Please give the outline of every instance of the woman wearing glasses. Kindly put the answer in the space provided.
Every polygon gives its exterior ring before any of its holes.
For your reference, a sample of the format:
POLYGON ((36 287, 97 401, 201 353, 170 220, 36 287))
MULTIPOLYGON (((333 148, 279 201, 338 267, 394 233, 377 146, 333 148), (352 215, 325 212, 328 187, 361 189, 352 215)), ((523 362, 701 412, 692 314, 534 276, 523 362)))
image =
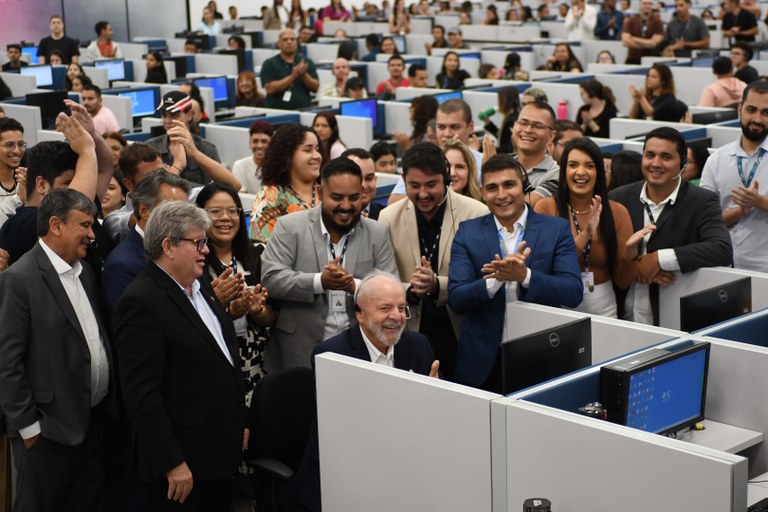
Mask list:
POLYGON ((239 287, 240 279, 233 280, 231 290, 223 289, 219 298, 233 319, 238 339, 241 366, 246 385, 246 405, 249 405, 254 386, 264 374, 262 367, 268 339, 268 327, 274 323, 276 314, 267 301, 268 292, 260 283, 262 245, 254 245, 248 238, 243 210, 238 194, 226 184, 211 183, 202 189, 196 199, 197 205, 205 210, 212 223, 207 233, 209 252, 206 256, 205 274, 211 280, 232 275, 241 275, 246 283, 244 288, 239 287))
POLYGON ((559 182, 556 196, 541 200, 533 207, 536 212, 568 219, 577 249, 584 285, 584 297, 582 303, 575 309, 583 312, 617 318, 617 307, 613 285, 626 290, 635 279, 638 242, 656 226, 650 225, 633 234, 631 221, 627 209, 618 202, 605 200, 608 190, 602 152, 590 138, 580 137, 567 144, 561 157, 559 182))

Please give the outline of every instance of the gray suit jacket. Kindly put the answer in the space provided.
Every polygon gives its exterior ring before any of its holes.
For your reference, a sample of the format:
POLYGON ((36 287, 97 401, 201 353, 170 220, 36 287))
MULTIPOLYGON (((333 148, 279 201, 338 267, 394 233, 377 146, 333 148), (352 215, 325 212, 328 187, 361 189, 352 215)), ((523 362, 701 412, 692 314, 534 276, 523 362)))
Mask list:
MULTIPOLYGON (((321 341, 329 306, 327 293, 315 294, 313 286, 315 274, 320 273, 328 261, 328 243, 322 233, 320 206, 311 209, 287 215, 278 219, 271 238, 262 257, 262 284, 268 288, 270 298, 277 301, 280 312, 272 332, 272 342, 266 354, 266 366, 269 371, 298 366, 310 367, 310 356, 315 345, 321 341)), ((356 278, 361 279, 376 268, 397 275, 393 251, 386 227, 372 220, 362 217, 351 235, 344 261, 344 268, 356 278)), ((353 296, 347 294, 346 309, 351 323, 355 321, 353 296)))
MULTIPOLYGON (((17 436, 19 430, 40 421, 42 437, 66 445, 78 445, 84 440, 89 425, 90 409, 90 353, 78 319, 58 276, 39 242, 32 249, 0 275, 0 316, 4 324, 0 332, 0 407, 4 413, 10 435, 17 436)), ((84 263, 80 278, 96 317, 110 364, 110 389, 114 380, 110 344, 99 310, 99 296, 92 269, 84 263)))

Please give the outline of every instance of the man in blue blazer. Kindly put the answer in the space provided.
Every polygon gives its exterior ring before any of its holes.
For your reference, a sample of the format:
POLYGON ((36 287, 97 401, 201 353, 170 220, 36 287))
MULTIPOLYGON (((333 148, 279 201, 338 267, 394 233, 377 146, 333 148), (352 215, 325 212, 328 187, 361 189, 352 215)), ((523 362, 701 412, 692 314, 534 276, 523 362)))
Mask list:
POLYGON ((483 197, 492 214, 462 222, 452 247, 448 289, 448 305, 458 314, 465 315, 461 328, 455 374, 456 381, 496 392, 501 391, 501 371, 499 359, 499 348, 504 336, 506 303, 519 300, 558 307, 574 307, 581 303, 583 290, 576 250, 568 222, 564 219, 536 214, 525 202, 525 195, 530 189, 523 169, 512 156, 501 154, 490 158, 483 167, 483 197))
POLYGON ((171 200, 187 201, 190 190, 190 184, 186 180, 164 170, 152 171, 144 176, 133 192, 134 214, 138 220, 136 225, 110 254, 105 263, 103 272, 102 295, 108 317, 113 313, 123 292, 131 283, 146 265, 147 259, 144 247, 144 230, 149 219, 152 209, 164 201, 171 200))

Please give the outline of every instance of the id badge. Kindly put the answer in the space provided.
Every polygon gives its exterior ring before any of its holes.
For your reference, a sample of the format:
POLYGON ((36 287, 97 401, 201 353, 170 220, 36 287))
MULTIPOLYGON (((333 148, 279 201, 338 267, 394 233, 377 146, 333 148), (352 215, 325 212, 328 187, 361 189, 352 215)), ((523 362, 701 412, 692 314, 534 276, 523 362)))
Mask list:
POLYGON ((290 102, 291 100, 292 94, 291 90, 288 90, 284 92, 282 99, 285 102, 290 102))
POLYGON ((339 290, 330 290, 330 303, 331 311, 335 313, 346 313, 346 292, 339 290))
POLYGON ((247 320, 245 316, 232 320, 235 328, 236 334, 239 337, 245 337, 247 334, 247 320))
POLYGON ((590 293, 594 291, 594 277, 593 272, 581 272, 581 277, 584 284, 584 289, 590 293))

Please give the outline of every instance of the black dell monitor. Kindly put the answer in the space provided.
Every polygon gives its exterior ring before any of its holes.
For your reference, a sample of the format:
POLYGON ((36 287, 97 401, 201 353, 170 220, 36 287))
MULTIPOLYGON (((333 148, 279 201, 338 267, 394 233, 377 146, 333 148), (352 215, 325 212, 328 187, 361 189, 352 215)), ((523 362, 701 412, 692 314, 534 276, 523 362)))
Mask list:
POLYGON ((185 78, 188 72, 194 72, 194 69, 187 69, 190 67, 188 65, 190 60, 191 60, 194 65, 194 58, 190 59, 190 56, 185 55, 183 56, 172 56, 164 57, 164 61, 173 61, 175 64, 175 68, 176 78, 185 78))
POLYGON ((36 79, 36 87, 51 87, 53 84, 53 77, 52 66, 49 64, 42 64, 40 65, 32 65, 20 68, 20 74, 25 75, 34 76, 36 79))
POLYGON ((238 65, 238 71, 240 72, 248 70, 246 60, 245 50, 241 49, 229 49, 225 49, 219 50, 218 54, 227 55, 232 55, 236 56, 238 65))
POLYGON ((704 125, 718 123, 731 120, 738 118, 738 113, 735 108, 729 110, 692 113, 692 124, 700 124, 704 125))
POLYGON ((41 111, 41 119, 43 129, 56 129, 56 119, 59 113, 63 112, 69 115, 71 111, 64 103, 65 100, 69 99, 67 91, 52 91, 41 93, 31 93, 26 95, 25 100, 26 105, 39 107, 41 111))
POLYGON ((685 342, 669 350, 655 349, 631 356, 602 367, 600 374, 600 401, 607 408, 609 421, 648 432, 660 434, 668 434, 682 430, 704 419, 710 346, 708 342, 685 342))
POLYGON ((592 365, 591 318, 582 319, 550 328, 528 335, 504 341, 501 345, 502 390, 505 395, 561 376, 592 365))
POLYGON ((98 60, 94 62, 94 67, 99 68, 106 69, 108 73, 108 79, 110 82, 120 80, 126 80, 125 63, 125 59, 110 59, 108 60, 98 60))
POLYGON ((340 115, 358 117, 366 117, 371 119, 373 129, 375 132, 378 125, 378 113, 377 102, 375 98, 340 102, 340 115))
POLYGON ((717 286, 692 294, 680 297, 680 320, 681 330, 687 332, 693 332, 747 313, 752 311, 751 277, 744 277, 723 285, 717 286))

